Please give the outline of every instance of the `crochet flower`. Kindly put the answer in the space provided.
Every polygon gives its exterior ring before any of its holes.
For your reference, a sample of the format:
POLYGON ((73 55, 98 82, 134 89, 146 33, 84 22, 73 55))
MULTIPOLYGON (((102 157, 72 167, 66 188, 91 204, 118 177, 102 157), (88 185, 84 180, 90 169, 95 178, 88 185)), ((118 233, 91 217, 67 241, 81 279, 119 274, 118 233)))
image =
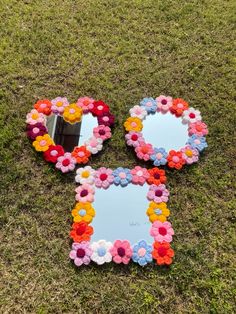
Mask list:
POLYGON ((131 182, 132 178, 132 176, 130 170, 126 168, 118 167, 117 169, 113 171, 114 180, 114 184, 117 185, 126 186, 131 182))
POLYGON ((101 264, 107 263, 112 261, 112 256, 110 252, 110 251, 112 247, 112 243, 104 240, 99 240, 98 242, 94 242, 91 244, 91 248, 93 252, 90 259, 99 265, 103 265, 101 264))
POLYGON ((169 193, 168 189, 165 188, 167 187, 163 184, 161 184, 157 186, 153 184, 153 185, 150 186, 149 189, 147 196, 148 200, 152 200, 157 203, 167 202, 168 201, 169 193))
POLYGON ((97 138, 101 138, 103 141, 108 139, 112 136, 110 127, 103 125, 99 125, 99 126, 94 128, 93 131, 93 135, 97 138))
POLYGON ((148 114, 153 113, 155 113, 157 109, 157 105, 156 101, 152 98, 145 98, 140 102, 140 106, 144 107, 148 114))
POLYGON ((160 169, 156 167, 148 170, 149 176, 148 180, 147 178, 147 183, 151 185, 152 184, 158 185, 163 184, 165 184, 167 179, 166 180, 165 171, 160 169))
POLYGON ((130 116, 132 117, 136 117, 142 120, 146 118, 145 117, 147 116, 147 111, 145 110, 146 109, 140 106, 136 105, 134 107, 129 110, 130 116))
POLYGON ((131 146, 136 147, 140 145, 140 143, 144 142, 144 137, 143 139, 142 133, 138 132, 131 131, 125 135, 125 137, 127 145, 131 146))
POLYGON ((130 117, 125 121, 124 126, 127 132, 128 131, 133 131, 140 132, 142 130, 143 126, 142 121, 138 118, 134 117, 130 117))
POLYGON ((65 107, 64 109, 63 116, 64 120, 70 123, 71 124, 73 124, 81 121, 83 113, 82 109, 75 104, 70 104, 70 105, 65 107))
POLYGON ((42 113, 48 116, 49 115, 51 114, 51 106, 52 106, 51 102, 47 99, 43 100, 38 100, 34 106, 35 109, 40 113, 42 113))
POLYGON ((132 254, 132 249, 129 242, 126 240, 122 241, 120 240, 116 240, 113 245, 113 246, 110 250, 111 256, 112 254, 113 260, 114 262, 120 264, 120 263, 127 264, 128 264, 131 258, 132 254))
POLYGON ((152 246, 147 244, 147 242, 143 240, 142 240, 137 243, 137 244, 133 246, 133 251, 132 260, 137 263, 141 266, 145 266, 148 263, 152 262, 152 246))
POLYGON ((44 125, 46 125, 46 119, 44 114, 43 113, 39 113, 36 109, 33 109, 27 114, 26 119, 26 123, 32 125, 36 125, 34 124, 40 123, 44 125))
POLYGON ((53 145, 49 146, 48 150, 44 152, 44 154, 43 155, 45 160, 49 162, 56 163, 58 158, 58 157, 63 156, 65 152, 64 151, 63 147, 60 145, 53 145))
POLYGON ((200 137, 194 134, 195 135, 193 135, 188 139, 187 144, 188 144, 193 147, 192 148, 196 149, 200 152, 204 150, 204 149, 208 147, 206 140, 206 138, 204 137, 200 137))
POLYGON ((76 162, 75 158, 71 155, 72 154, 67 152, 62 156, 58 157, 56 165, 55 165, 57 169, 62 171, 64 173, 74 170, 76 162))
POLYGON ((174 231, 170 222, 167 221, 163 222, 159 221, 155 221, 152 225, 150 232, 150 234, 153 238, 154 236, 155 241, 162 243, 163 242, 168 242, 168 243, 172 241, 172 236, 174 235, 174 231))
POLYGON ((180 170, 186 162, 182 155, 182 152, 178 151, 176 152, 175 150, 171 150, 169 153, 168 158, 167 156, 168 165, 170 168, 174 168, 180 170))
POLYGON ((182 156, 184 159, 186 163, 187 164, 191 164, 197 162, 199 157, 199 153, 197 149, 193 149, 190 145, 189 145, 185 146, 185 147, 181 149, 182 155, 182 156))
POLYGON ((83 222, 73 223, 72 225, 72 229, 70 232, 70 236, 73 240, 75 242, 90 241, 91 236, 93 233, 93 227, 89 226, 86 222, 82 221, 83 222))
POLYGON ((85 96, 86 97, 82 97, 78 99, 76 104, 83 110, 83 113, 87 113, 91 111, 93 108, 94 99, 90 98, 85 96))
POLYGON ((150 158, 153 162, 154 165, 157 166, 165 165, 167 162, 167 158, 168 154, 164 148, 154 148, 154 150, 150 157, 150 158))
POLYGON ((170 213, 169 209, 167 207, 166 203, 163 202, 161 203, 150 202, 149 206, 146 212, 146 213, 149 217, 150 222, 159 221, 164 222, 168 219, 166 218, 169 217, 170 213))
POLYGON ((30 124, 28 124, 26 129, 27 133, 27 135, 31 140, 35 140, 37 136, 41 136, 47 133, 48 131, 46 127, 46 126, 41 123, 37 123, 32 125, 30 124))
POLYGON ((103 144, 103 140, 101 138, 97 138, 94 136, 90 138, 86 141, 85 142, 86 149, 92 153, 93 154, 95 154, 102 150, 103 144))
POLYGON ((90 150, 89 152, 85 146, 83 146, 77 147, 79 146, 75 147, 72 153, 72 156, 77 160, 75 161, 79 164, 85 164, 89 161, 89 157, 91 156, 90 150))
POLYGON ((183 112, 188 109, 189 106, 187 102, 180 98, 176 98, 178 99, 174 99, 171 107, 170 108, 171 113, 175 115, 177 117, 178 117, 182 116, 183 112))
POLYGON ((190 108, 184 111, 182 117, 182 121, 185 125, 186 124, 194 123, 201 120, 202 118, 199 110, 195 110, 194 108, 190 107, 190 108))
POLYGON ((73 218, 74 222, 79 222, 83 221, 89 224, 90 223, 92 222, 93 218, 95 215, 95 211, 91 204, 92 203, 86 202, 84 203, 77 203, 71 213, 72 213, 73 218))
POLYGON ((74 259, 74 263, 76 266, 80 266, 83 264, 87 265, 89 264, 91 260, 92 250, 90 247, 89 242, 86 242, 84 241, 80 243, 76 243, 76 242, 72 244, 72 249, 70 252, 69 256, 73 261, 74 259))
POLYGON ((54 141, 52 139, 48 134, 44 134, 43 136, 37 136, 34 142, 33 143, 34 148, 35 146, 36 151, 39 151, 44 152, 49 149, 50 144, 51 145, 54 145, 54 141))
POLYGON ((138 158, 146 161, 150 160, 151 155, 155 152, 154 151, 153 148, 151 144, 147 144, 143 142, 138 145, 140 146, 135 147, 135 151, 137 155, 138 158))
POLYGON ((107 189, 113 182, 114 180, 113 171, 111 169, 103 167, 101 167, 96 171, 95 178, 95 183, 96 187, 101 188, 107 189))
POLYGON ((84 203, 89 202, 93 202, 94 200, 94 194, 95 192, 94 187, 87 183, 80 186, 75 189, 76 193, 76 201, 78 201, 84 203))
POLYGON ((170 244, 165 242, 161 243, 157 242, 154 242, 153 246, 153 250, 152 255, 158 265, 169 265, 172 263, 172 259, 174 256, 174 252, 172 248, 171 250, 170 244))
POLYGON ((163 112, 161 113, 166 113, 168 110, 169 112, 169 110, 172 105, 172 97, 168 96, 160 95, 160 96, 156 98, 158 112, 159 111, 163 112))
POLYGON ((58 114, 63 114, 65 107, 69 106, 69 103, 66 97, 58 97, 56 98, 51 101, 52 105, 51 109, 53 113, 58 114))
POLYGON ((94 116, 103 116, 108 113, 109 113, 110 109, 108 105, 102 101, 100 100, 98 101, 94 101, 93 105, 93 109, 92 107, 91 111, 94 116))
POLYGON ((101 125, 109 126, 110 127, 114 125, 115 121, 115 116, 108 112, 109 113, 104 114, 103 116, 99 116, 97 117, 98 121, 98 124, 101 125))
POLYGON ((207 126, 204 122, 200 121, 196 121, 198 122, 192 123, 190 124, 188 129, 189 135, 197 134, 195 135, 199 136, 206 136, 208 134, 208 130, 207 126))
POLYGON ((145 168, 139 167, 141 166, 137 166, 131 170, 132 180, 133 183, 135 184, 144 185, 144 184, 149 177, 150 176, 148 170, 145 168))
POLYGON ((88 184, 93 184, 95 180, 94 175, 95 177, 95 170, 91 168, 93 167, 88 166, 81 168, 78 168, 76 171, 75 181, 78 183, 83 184, 87 183, 88 184))

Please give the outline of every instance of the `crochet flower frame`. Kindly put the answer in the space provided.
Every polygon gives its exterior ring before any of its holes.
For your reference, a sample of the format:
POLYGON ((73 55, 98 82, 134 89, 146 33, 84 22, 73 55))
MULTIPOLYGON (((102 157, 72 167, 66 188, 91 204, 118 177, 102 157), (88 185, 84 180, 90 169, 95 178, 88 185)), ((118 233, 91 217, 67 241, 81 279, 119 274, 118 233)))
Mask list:
POLYGON ((101 265, 106 263, 113 262, 119 264, 127 264, 132 261, 142 267, 154 261, 157 265, 171 265, 174 256, 174 252, 170 245, 174 232, 170 222, 168 220, 170 213, 167 204, 169 192, 165 185, 166 181, 165 171, 156 167, 148 170, 144 168, 137 166, 133 169, 129 169, 120 167, 114 170, 103 167, 95 170, 88 166, 77 169, 75 180, 79 185, 75 190, 76 194, 76 203, 72 212, 73 222, 70 234, 72 241, 72 246, 69 256, 76 266, 87 265, 91 262, 101 265), (96 215, 96 211, 92 204, 96 197, 95 188, 103 189, 107 189, 112 185, 122 186, 124 188, 130 184, 142 185, 149 184, 149 190, 147 194, 147 198, 150 202, 148 208, 144 208, 143 215, 144 222, 149 220, 150 224, 149 232, 154 241, 151 244, 142 239, 132 245, 128 240, 122 238, 122 233, 119 239, 112 242, 107 239, 103 239, 96 241, 92 241, 92 235, 96 233, 92 225, 93 219, 96 215))
POLYGON ((153 98, 145 98, 141 101, 139 106, 137 105, 130 109, 130 117, 125 121, 124 126, 127 133, 125 136, 127 145, 133 147, 138 158, 145 161, 151 161, 156 166, 166 166, 179 170, 185 165, 191 164, 197 162, 199 158, 199 154, 207 147, 206 136, 208 133, 207 125, 203 121, 199 110, 189 107, 189 104, 181 98, 173 99, 172 97, 161 95, 155 99, 153 98), (142 121, 147 118, 148 120, 148 115, 157 113, 160 114, 165 114, 169 112, 174 115, 177 119, 181 119, 183 124, 188 124, 188 133, 189 137, 185 146, 177 151, 172 149, 167 152, 163 147, 153 147, 151 143, 146 143, 142 133, 143 126, 142 121))
POLYGON ((45 160, 49 162, 54 163, 56 168, 64 173, 75 169, 76 164, 84 164, 88 163, 90 156, 97 153, 103 149, 103 142, 111 137, 111 129, 114 124, 115 118, 111 113, 108 105, 100 100, 97 101, 88 97, 82 97, 78 99, 76 103, 70 104, 66 97, 58 97, 52 100, 45 99, 37 101, 32 110, 26 115, 26 132, 28 137, 31 141, 36 151, 42 152, 45 160), (67 123, 74 124, 82 121, 83 115, 89 114, 90 113, 97 118, 98 124, 93 130, 93 135, 80 146, 75 146, 73 151, 71 153, 65 152, 63 147, 60 145, 56 145, 48 133, 47 125, 47 119, 54 114, 62 117, 67 123))

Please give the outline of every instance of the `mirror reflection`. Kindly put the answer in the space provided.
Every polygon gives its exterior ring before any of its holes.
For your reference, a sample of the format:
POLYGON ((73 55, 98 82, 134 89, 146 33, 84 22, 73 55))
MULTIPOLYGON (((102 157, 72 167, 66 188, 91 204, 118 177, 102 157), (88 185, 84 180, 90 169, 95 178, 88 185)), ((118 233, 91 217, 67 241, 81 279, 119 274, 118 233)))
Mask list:
POLYGON ((96 188, 95 195, 95 199, 93 206, 96 212, 96 215, 93 220, 92 225, 94 229, 94 233, 92 237, 92 241, 97 241, 103 239, 111 242, 118 239, 130 241, 131 244, 134 244, 140 240, 145 240, 151 244, 153 240, 149 233, 151 226, 151 224, 146 213, 149 203, 147 199, 148 185, 141 186, 132 184, 127 185, 129 186, 124 187, 112 185, 106 190, 96 188))
POLYGON ((158 113, 148 115, 143 122, 143 128, 142 133, 146 143, 149 143, 158 148, 163 147, 167 152, 172 149, 177 150, 185 146, 188 139, 188 125, 182 123, 181 118, 176 118, 173 114, 169 113, 163 114, 158 112, 158 113))
POLYGON ((90 113, 84 115, 81 122, 73 124, 66 122, 61 116, 55 115, 50 116, 47 121, 48 133, 53 139, 56 144, 62 146, 66 152, 72 152, 75 146, 80 146, 93 135, 93 129, 98 125, 97 118, 90 113))

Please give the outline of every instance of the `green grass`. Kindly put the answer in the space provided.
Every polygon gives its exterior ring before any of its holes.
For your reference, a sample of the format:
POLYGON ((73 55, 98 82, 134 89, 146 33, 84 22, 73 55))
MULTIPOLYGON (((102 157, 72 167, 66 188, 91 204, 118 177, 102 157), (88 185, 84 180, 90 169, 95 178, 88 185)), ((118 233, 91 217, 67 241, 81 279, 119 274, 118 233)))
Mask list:
POLYGON ((233 282, 235 275, 235 235, 234 231, 235 215, 235 145, 233 141, 236 120, 235 89, 234 23, 236 6, 233 0, 186 1, 148 0, 50 0, 0 0, 0 156, 1 260, 0 313, 223 313, 234 313, 235 304, 233 282), (117 121, 114 136, 100 155, 93 158, 90 164, 95 167, 104 166, 112 167, 142 165, 125 145, 122 124, 128 114, 129 108, 145 96, 156 96, 162 93, 184 98, 194 107, 200 110, 210 130, 208 141, 209 147, 198 164, 179 172, 167 171, 171 193, 170 208, 172 212, 171 218, 176 234, 173 244, 176 255, 174 264, 168 269, 152 266, 143 269, 133 264, 125 268, 112 264, 101 268, 93 266, 77 269, 72 266, 68 258, 69 247, 70 213, 74 203, 74 189, 73 174, 64 176, 43 161, 42 156, 35 152, 25 135, 25 116, 37 99, 64 95, 72 101, 85 94, 106 101, 117 115, 117 121))

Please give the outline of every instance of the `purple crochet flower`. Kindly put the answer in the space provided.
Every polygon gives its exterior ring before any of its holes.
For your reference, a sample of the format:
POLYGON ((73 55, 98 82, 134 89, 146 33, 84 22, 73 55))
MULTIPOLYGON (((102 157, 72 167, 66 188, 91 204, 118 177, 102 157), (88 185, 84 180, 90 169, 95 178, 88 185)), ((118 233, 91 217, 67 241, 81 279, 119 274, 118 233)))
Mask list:
POLYGON ((143 139, 142 133, 138 132, 131 131, 125 135, 125 137, 127 145, 131 146, 136 147, 140 145, 140 143, 144 142, 144 137, 143 139))
POLYGON ((153 201, 156 203, 167 202, 168 200, 169 195, 169 191, 167 190, 165 185, 163 184, 158 185, 158 186, 153 184, 153 185, 150 186, 147 196, 148 200, 153 201))
POLYGON ((74 259, 74 263, 76 266, 80 266, 83 264, 87 265, 89 264, 91 260, 92 250, 89 245, 89 242, 88 242, 82 241, 84 242, 78 243, 74 242, 72 245, 72 249, 70 252, 69 256, 73 261, 74 259))
POLYGON ((28 138, 29 138, 33 141, 35 140, 37 136, 41 136, 47 133, 48 131, 46 127, 46 126, 41 123, 37 123, 33 125, 29 124, 27 126, 26 130, 28 138))

